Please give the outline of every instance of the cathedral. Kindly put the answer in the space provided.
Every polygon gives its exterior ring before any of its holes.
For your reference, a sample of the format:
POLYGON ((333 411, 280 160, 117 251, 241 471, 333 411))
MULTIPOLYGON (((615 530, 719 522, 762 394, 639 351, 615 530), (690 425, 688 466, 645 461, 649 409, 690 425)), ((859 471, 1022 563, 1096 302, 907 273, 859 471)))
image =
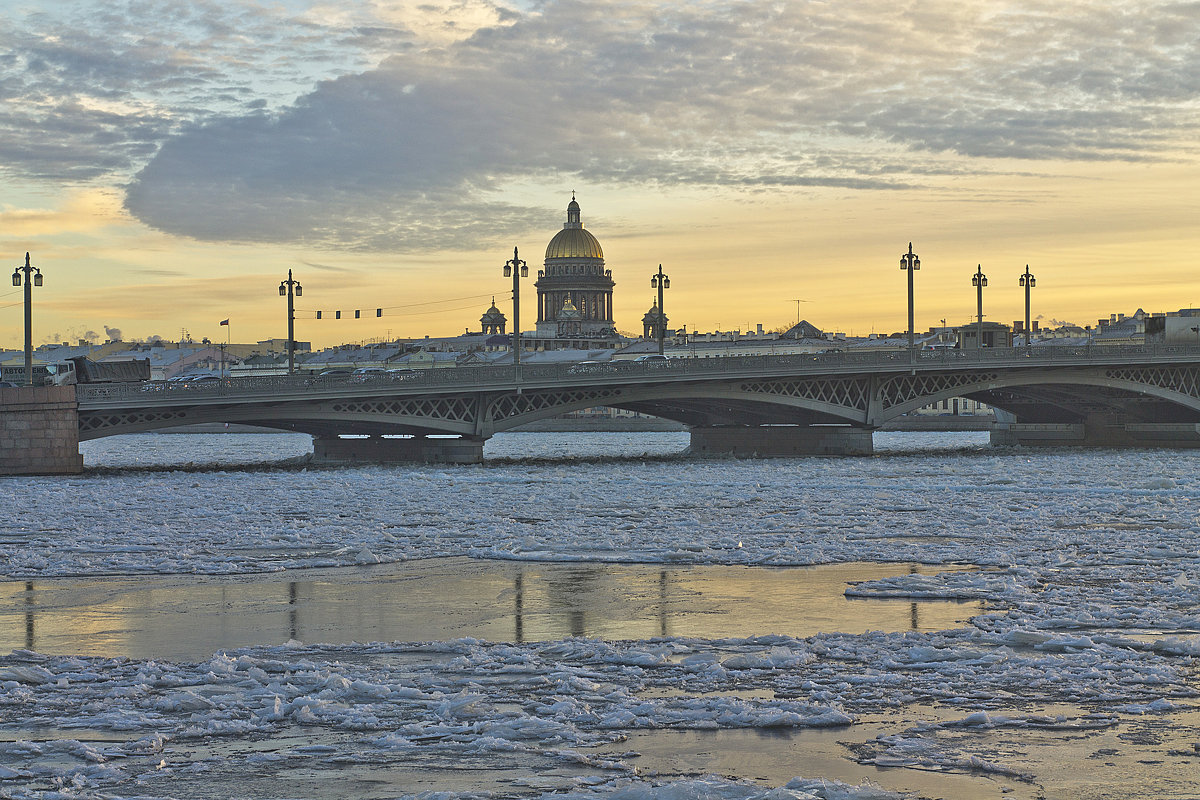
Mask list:
POLYGON ((613 317, 613 290, 615 285, 611 271, 605 268, 603 251, 597 239, 583 227, 579 205, 573 195, 567 207, 567 220, 547 245, 543 270, 539 270, 536 283, 538 308, 535 337, 528 344, 536 349, 560 349, 567 348, 594 349, 614 346, 619 340, 613 317))
MULTIPOLYGON (((613 292, 615 284, 611 270, 606 269, 603 251, 597 238, 582 226, 580 207, 573 194, 566 211, 566 221, 547 246, 543 268, 537 271, 537 318, 535 332, 531 335, 522 333, 523 348, 533 350, 554 350, 571 349, 590 350, 613 349, 628 344, 631 340, 617 333, 613 311, 613 292)), ((494 336, 505 336, 507 320, 493 300, 492 305, 480 319, 482 334, 494 336)), ((643 319, 646 339, 657 338, 659 328, 667 325, 667 319, 655 303, 643 319)))

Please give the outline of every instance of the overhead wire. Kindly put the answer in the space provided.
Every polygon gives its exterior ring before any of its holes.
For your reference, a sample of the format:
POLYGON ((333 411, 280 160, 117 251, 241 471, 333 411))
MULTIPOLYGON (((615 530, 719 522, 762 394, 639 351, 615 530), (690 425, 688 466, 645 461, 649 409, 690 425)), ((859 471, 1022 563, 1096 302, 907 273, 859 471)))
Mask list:
MULTIPOLYGON (((468 300, 481 300, 487 298, 495 298, 496 292, 466 296, 373 308, 378 313, 371 315, 356 317, 344 315, 357 311, 361 313, 364 309, 342 309, 331 311, 312 309, 295 309, 296 313, 313 314, 321 314, 319 318, 323 321, 327 318, 336 320, 345 319, 357 319, 378 318, 384 316, 394 316, 383 312, 394 311, 468 300), (343 316, 339 317, 333 316, 340 311, 343 316)), ((426 311, 407 312, 401 316, 417 316, 444 313, 471 309, 476 306, 472 304, 448 308, 439 308, 426 311)))

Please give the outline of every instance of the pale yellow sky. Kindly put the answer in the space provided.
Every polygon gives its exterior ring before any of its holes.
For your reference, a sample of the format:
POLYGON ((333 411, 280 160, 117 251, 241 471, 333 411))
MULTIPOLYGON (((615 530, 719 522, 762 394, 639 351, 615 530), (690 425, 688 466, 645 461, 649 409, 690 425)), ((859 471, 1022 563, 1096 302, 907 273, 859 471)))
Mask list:
MULTIPOLYGON (((1133 3, 1080 4, 998 3, 969 14, 954 4, 930 4, 920 18, 870 0, 848 3, 834 16, 821 5, 621 3, 622 14, 552 2, 538 9, 463 4, 459 29, 442 24, 448 11, 380 1, 347 12, 304 0, 267 8, 248 1, 203 14, 238 13, 243 37, 197 39, 195 20, 158 22, 157 40, 191 48, 183 65, 130 50, 136 31, 110 30, 106 38, 30 15, 0 24, 17 64, 8 75, 27 95, 0 117, 9 145, 0 155, 0 249, 16 268, 30 251, 46 282, 34 290, 34 344, 119 333, 127 340, 190 335, 247 342, 286 335, 285 302, 276 289, 290 268, 303 283, 296 337, 321 346, 383 338, 451 335, 475 328, 492 297, 511 318, 511 283, 500 270, 516 245, 535 274, 573 191, 614 275, 617 328, 635 333, 654 295, 648 280, 660 262, 672 280, 665 307, 673 324, 701 330, 788 326, 799 314, 824 330, 858 334, 906 329, 906 279, 898 260, 910 240, 923 263, 916 279, 916 327, 965 323, 975 316, 974 267, 988 275, 984 318, 1011 324, 1025 313, 1018 278, 1027 263, 1036 277, 1032 316, 1086 325, 1112 313, 1169 311, 1200 304, 1196 265, 1200 172, 1195 154, 1197 59, 1186 32, 1200 33, 1200 14, 1133 3), (898 25, 953 28, 955 46, 919 57, 882 57, 888 20, 898 25), (94 60, 124 67, 81 78, 70 68, 86 41, 94 60), (357 310, 364 319, 314 320, 311 310, 357 310), (775 25, 746 25, 755 14, 776 15, 775 25), (1172 25, 1153 24, 1152 13, 1179 15, 1172 25), (186 93, 175 89, 179 75, 194 80, 186 93), (288 59, 303 46, 309 59, 288 59)), ((19 347, 24 333, 20 289, 0 291, 0 346, 19 347)), ((532 329, 536 309, 533 277, 522 284, 522 328, 532 329)))

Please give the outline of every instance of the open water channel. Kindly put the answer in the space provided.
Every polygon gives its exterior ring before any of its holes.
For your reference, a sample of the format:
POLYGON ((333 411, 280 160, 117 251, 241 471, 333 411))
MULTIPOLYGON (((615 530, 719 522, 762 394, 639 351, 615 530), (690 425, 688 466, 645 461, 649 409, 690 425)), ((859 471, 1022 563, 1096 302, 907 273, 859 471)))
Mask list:
POLYGON ((84 476, 6 480, 20 514, 0 524, 0 737, 0 796, 211 797, 396 797, 443 791, 442 797, 758 797, 774 786, 823 797, 1200 797, 1200 593, 1199 456, 1175 451, 991 451, 983 434, 878 434, 875 457, 694 461, 682 456, 686 434, 508 434, 489 441, 484 466, 316 469, 304 462, 308 437, 270 434, 143 435, 86 443, 84 476))

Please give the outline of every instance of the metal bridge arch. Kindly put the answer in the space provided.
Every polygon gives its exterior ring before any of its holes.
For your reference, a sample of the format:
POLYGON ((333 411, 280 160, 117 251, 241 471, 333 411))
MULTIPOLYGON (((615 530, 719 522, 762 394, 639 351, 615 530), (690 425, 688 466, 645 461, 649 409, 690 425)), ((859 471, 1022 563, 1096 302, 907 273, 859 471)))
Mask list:
POLYGON ((600 405, 647 413, 688 424, 743 424, 748 421, 777 423, 782 422, 828 421, 865 424, 870 393, 870 380, 866 378, 765 381, 711 381, 699 383, 663 383, 624 387, 597 387, 582 392, 565 393, 560 390, 528 392, 496 398, 489 409, 492 433, 507 430, 534 421, 593 406, 600 405), (765 390, 758 388, 759 383, 772 387, 765 390))
POLYGON ((476 429, 476 396, 372 398, 259 404, 201 404, 167 408, 147 408, 122 411, 89 411, 80 413, 79 437, 81 441, 113 435, 151 431, 169 427, 214 423, 246 424, 319 435, 378 433, 395 434, 435 434, 454 433, 473 436, 476 429))
MULTIPOLYGON (((1008 407, 1003 396, 994 396, 994 392, 1013 389, 1066 386, 1085 388, 1115 389, 1125 394, 1125 400, 1150 397, 1196 413, 1200 418, 1200 369, 1193 367, 1140 366, 1057 370, 1032 370, 1013 372, 956 373, 944 375, 895 376, 881 381, 879 392, 882 410, 880 421, 885 422, 925 406, 955 397, 976 396, 996 407, 1011 411, 1017 406, 1008 407)), ((1082 418, 1087 414, 1082 411, 1071 412, 1082 418)))

